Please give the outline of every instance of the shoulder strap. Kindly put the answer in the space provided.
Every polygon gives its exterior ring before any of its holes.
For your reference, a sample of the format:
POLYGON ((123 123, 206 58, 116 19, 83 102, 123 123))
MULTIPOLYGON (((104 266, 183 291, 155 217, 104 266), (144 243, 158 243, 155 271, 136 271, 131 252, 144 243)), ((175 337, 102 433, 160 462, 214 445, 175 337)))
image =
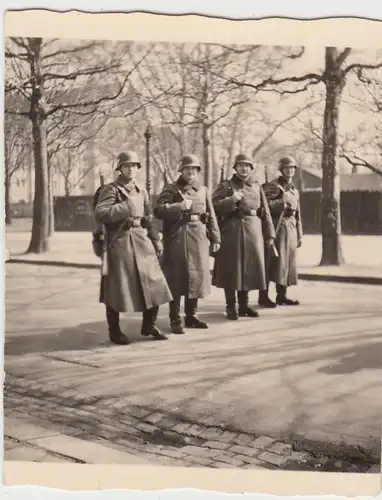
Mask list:
POLYGON ((114 184, 117 190, 127 198, 131 197, 130 196, 127 190, 121 185, 117 183, 114 184))

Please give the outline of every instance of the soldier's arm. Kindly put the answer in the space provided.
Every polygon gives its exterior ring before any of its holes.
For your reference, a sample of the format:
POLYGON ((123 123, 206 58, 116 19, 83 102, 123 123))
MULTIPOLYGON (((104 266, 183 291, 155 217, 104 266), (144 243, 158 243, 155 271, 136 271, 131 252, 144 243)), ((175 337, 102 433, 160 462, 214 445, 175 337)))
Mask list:
POLYGON ((301 215, 301 205, 300 200, 299 198, 296 214, 297 228, 296 226, 297 232, 297 241, 301 243, 303 236, 303 231, 301 215))
POLYGON ((264 191, 262 187, 260 187, 261 204, 263 215, 262 221, 263 235, 265 242, 276 238, 275 230, 270 210, 267 198, 264 191))
POLYGON ((176 220, 181 218, 182 214, 182 202, 176 202, 174 199, 177 193, 171 185, 166 185, 163 189, 158 198, 156 204, 154 208, 154 214, 158 219, 165 220, 176 220))
POLYGON ((267 200, 270 213, 273 216, 280 216, 284 208, 283 191, 278 187, 276 183, 269 182, 263 185, 262 188, 267 200))
POLYGON ((215 212, 218 216, 227 215, 231 213, 236 211, 237 207, 237 203, 230 193, 228 191, 228 187, 227 183, 223 180, 217 187, 212 196, 212 202, 215 212))
POLYGON ((148 236, 152 242, 158 242, 162 241, 162 234, 160 230, 156 227, 153 218, 153 212, 147 190, 143 187, 144 207, 144 214, 145 226, 148 232, 148 236))
POLYGON ((210 240, 213 244, 217 243, 221 244, 221 239, 220 230, 218 225, 216 216, 215 212, 210 193, 206 186, 206 197, 207 211, 209 215, 207 225, 209 233, 210 240))
POLYGON ((131 211, 127 200, 117 203, 117 192, 116 187, 111 184, 104 186, 101 192, 95 208, 95 218, 98 223, 108 224, 121 221, 127 217, 129 217, 131 211))

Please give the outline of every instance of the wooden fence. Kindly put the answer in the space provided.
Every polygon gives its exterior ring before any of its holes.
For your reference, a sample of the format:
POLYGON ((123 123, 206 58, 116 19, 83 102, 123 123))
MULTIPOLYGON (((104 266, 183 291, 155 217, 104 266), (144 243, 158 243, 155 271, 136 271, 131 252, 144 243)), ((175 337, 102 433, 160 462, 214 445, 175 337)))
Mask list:
MULTIPOLYGON (((373 192, 369 191, 342 191, 340 201, 342 233, 352 235, 382 235, 382 193, 377 191, 373 192)), ((317 234, 321 233, 321 190, 307 191, 301 193, 301 209, 303 228, 305 234, 317 234)))

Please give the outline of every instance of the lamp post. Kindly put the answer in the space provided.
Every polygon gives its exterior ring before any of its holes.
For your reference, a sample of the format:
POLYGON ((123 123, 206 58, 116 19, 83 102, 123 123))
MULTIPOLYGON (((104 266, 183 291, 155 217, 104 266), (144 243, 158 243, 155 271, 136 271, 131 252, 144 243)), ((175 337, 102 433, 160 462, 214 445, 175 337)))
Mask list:
POLYGON ((152 129, 150 125, 149 123, 145 131, 144 135, 146 142, 146 188, 149 195, 150 195, 151 188, 150 175, 150 142, 152 135, 152 129))

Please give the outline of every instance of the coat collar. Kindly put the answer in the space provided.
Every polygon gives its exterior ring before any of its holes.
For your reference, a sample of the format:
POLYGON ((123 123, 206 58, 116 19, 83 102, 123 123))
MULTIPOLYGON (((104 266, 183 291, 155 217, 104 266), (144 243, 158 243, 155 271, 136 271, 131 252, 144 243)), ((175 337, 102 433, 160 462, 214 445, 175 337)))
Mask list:
POLYGON ((126 182, 122 176, 121 175, 117 177, 116 181, 115 181, 117 185, 121 187, 129 193, 134 189, 139 192, 141 190, 139 186, 136 182, 137 181, 126 182))
POLYGON ((283 176, 280 175, 277 180, 277 181, 284 189, 289 190, 295 190, 296 188, 293 182, 293 180, 289 185, 286 180, 283 176))
POLYGON ((236 173, 232 176, 231 180, 233 183, 240 187, 243 187, 244 185, 249 186, 251 187, 255 182, 251 175, 245 180, 241 179, 236 173))
POLYGON ((182 176, 181 174, 175 182, 178 188, 188 191, 187 190, 193 189, 194 191, 198 191, 199 187, 199 183, 198 181, 194 181, 196 182, 192 184, 187 183, 182 176))

